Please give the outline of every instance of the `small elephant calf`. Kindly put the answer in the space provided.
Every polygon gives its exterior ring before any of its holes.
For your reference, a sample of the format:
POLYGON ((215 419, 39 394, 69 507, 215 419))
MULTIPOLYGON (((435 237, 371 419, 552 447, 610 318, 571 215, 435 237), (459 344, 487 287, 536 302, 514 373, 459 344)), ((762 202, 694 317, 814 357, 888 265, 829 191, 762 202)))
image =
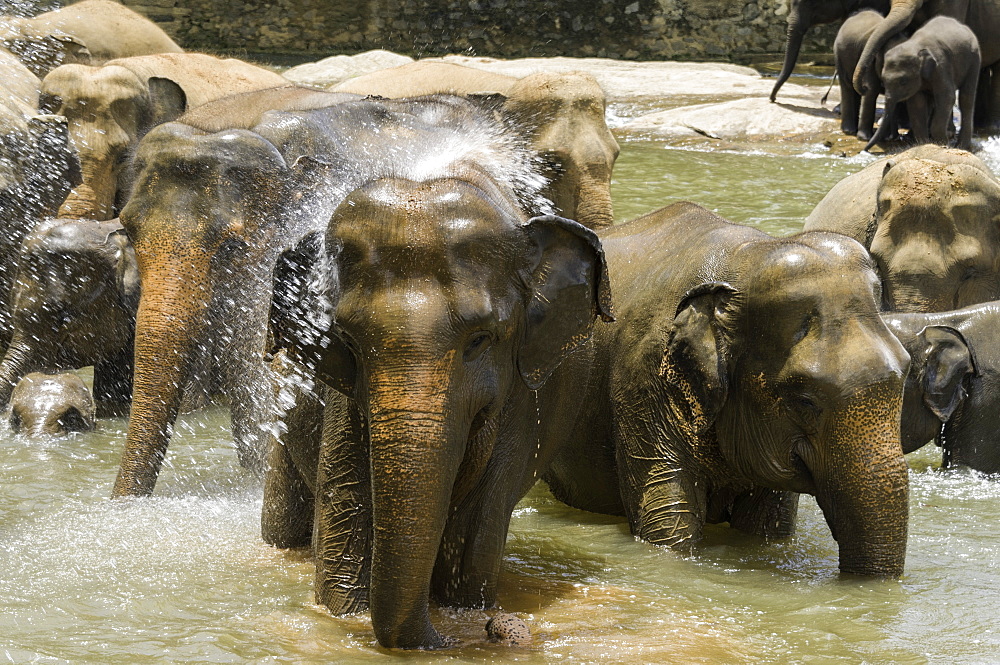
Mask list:
POLYGON ((89 390, 80 377, 72 372, 54 374, 32 373, 20 380, 12 395, 9 422, 12 430, 33 436, 54 435, 94 430, 96 423, 95 405, 89 390))
POLYGON ((904 453, 913 452, 932 440, 942 448, 944 468, 963 466, 985 473, 1000 473, 1000 435, 997 431, 996 415, 1000 406, 1000 347, 997 343, 1000 326, 1000 300, 948 312, 926 313, 884 313, 883 320, 911 355, 911 366, 904 390, 904 400, 901 421, 901 441, 904 453))

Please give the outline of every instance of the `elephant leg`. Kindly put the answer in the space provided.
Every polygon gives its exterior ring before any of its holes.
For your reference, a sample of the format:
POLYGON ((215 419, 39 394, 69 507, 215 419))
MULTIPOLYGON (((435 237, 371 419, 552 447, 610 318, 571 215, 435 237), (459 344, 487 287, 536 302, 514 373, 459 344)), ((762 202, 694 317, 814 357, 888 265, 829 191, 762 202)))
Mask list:
POLYGON ((134 359, 132 348, 126 348, 95 364, 94 369, 94 395, 98 417, 113 417, 128 416, 132 394, 133 365, 134 359))
POLYGON ((936 90, 933 95, 932 108, 930 120, 930 139, 936 143, 947 146, 949 142, 949 127, 953 128, 953 111, 955 95, 955 90, 950 88, 946 90, 936 90))
POLYGON ((844 134, 851 135, 855 135, 859 130, 859 124, 860 104, 861 96, 849 85, 845 85, 845 81, 841 80, 841 127, 844 134))
POLYGON ((768 540, 791 537, 795 531, 799 494, 794 492, 780 491, 757 487, 736 497, 731 508, 730 526, 742 531, 760 536, 768 540))
POLYGON ((857 129, 857 137, 862 140, 866 141, 870 140, 874 132, 874 125, 876 108, 877 104, 878 90, 876 89, 865 93, 861 100, 860 116, 857 129))
POLYGON ((268 437, 265 431, 274 422, 274 410, 270 400, 272 393, 271 375, 260 359, 244 360, 245 373, 234 372, 224 378, 228 389, 234 441, 241 466, 255 473, 263 471, 268 437))
POLYGON ((927 99, 923 93, 918 93, 907 101, 906 105, 910 123, 910 138, 917 143, 927 143, 930 139, 930 110, 928 106, 927 99))
POLYGON ((976 89, 978 82, 978 75, 974 74, 967 77, 960 87, 958 94, 958 99, 961 118, 961 127, 959 133, 957 146, 962 149, 967 150, 971 150, 974 120, 974 113, 976 89))
POLYGON ((327 401, 317 475, 313 544, 316 564, 315 593, 317 602, 326 606, 336 615, 367 610, 372 558, 372 500, 367 428, 355 402, 331 391, 327 401))
MULTIPOLYGON (((704 479, 699 483, 695 474, 679 458, 676 442, 672 440, 677 434, 668 434, 656 422, 659 411, 651 403, 644 409, 623 409, 620 403, 615 405, 615 412, 623 416, 617 418, 612 435, 617 459, 623 501, 633 534, 646 541, 679 549, 688 548, 701 538, 707 512, 707 483, 704 479)), ((622 403, 642 404, 642 400, 632 403, 626 395, 622 403)), ((646 402, 653 402, 656 398, 648 398, 646 402)))

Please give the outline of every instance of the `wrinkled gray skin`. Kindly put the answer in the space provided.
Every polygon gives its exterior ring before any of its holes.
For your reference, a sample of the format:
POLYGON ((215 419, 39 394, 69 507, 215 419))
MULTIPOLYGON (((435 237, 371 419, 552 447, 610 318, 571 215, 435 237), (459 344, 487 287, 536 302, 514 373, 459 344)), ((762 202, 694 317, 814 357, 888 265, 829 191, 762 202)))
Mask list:
POLYGON ((700 540, 704 523, 728 522, 734 527, 770 538, 793 532, 798 492, 814 495, 839 546, 842 573, 895 578, 903 573, 907 527, 907 469, 899 443, 899 422, 907 354, 878 316, 879 280, 864 248, 838 234, 808 233, 778 240, 748 227, 734 225, 695 204, 679 203, 601 233, 615 294, 617 324, 598 327, 594 336, 595 358, 589 386, 583 374, 556 385, 587 406, 545 477, 557 497, 582 510, 627 515, 633 534, 649 542, 685 549, 700 540))
POLYGON ((770 101, 774 102, 780 89, 792 74, 805 35, 810 28, 816 25, 842 20, 861 9, 874 9, 884 15, 889 9, 889 0, 790 0, 787 21, 787 33, 783 66, 770 95, 770 101))
MULTIPOLYGON (((595 317, 611 313, 600 243, 586 227, 553 215, 528 219, 541 182, 530 172, 530 152, 506 147, 489 117, 478 129, 443 120, 440 112, 409 120, 402 111, 426 101, 367 102, 391 110, 373 118, 378 126, 355 188, 335 210, 323 235, 308 236, 276 267, 272 327, 273 346, 313 365, 326 390, 324 420, 303 416, 320 402, 300 402, 285 421, 290 432, 270 448, 261 533, 267 542, 283 546, 313 545, 317 567, 316 598, 336 614, 370 610, 376 639, 388 648, 437 648, 452 644, 430 624, 429 600, 457 607, 489 607, 495 602, 500 564, 512 509, 548 463, 557 434, 567 429, 581 403, 574 396, 550 396, 546 379, 570 366, 586 372, 586 354, 573 352, 586 342, 595 317), (437 146, 433 163, 421 158, 437 146), (534 191, 518 192, 524 183, 533 183, 534 191), (408 150, 388 150, 405 140, 408 150)), ((469 107, 463 99, 453 98, 456 111, 469 107)), ((294 377, 286 391, 304 383, 294 377)))
POLYGON ((907 350, 912 360, 904 391, 901 439, 904 453, 912 452, 932 440, 942 448, 944 468, 967 467, 989 474, 1000 473, 1000 434, 997 427, 997 414, 1000 409, 1000 353, 997 336, 1000 325, 1000 302, 988 302, 949 312, 904 314, 898 313, 883 313, 883 319, 907 350))
POLYGON ((22 377, 31 372, 75 369, 94 365, 95 395, 101 415, 126 415, 132 391, 132 347, 136 307, 139 299, 139 281, 134 252, 122 226, 117 222, 50 219, 41 223, 25 238, 18 261, 17 276, 11 303, 12 339, 0 366, 0 404, 6 404, 14 387, 22 377))
MULTIPOLYGON (((865 94, 861 95, 855 91, 851 79, 862 51, 871 33, 882 18, 882 14, 874 10, 863 10, 852 15, 842 24, 834 43, 834 54, 836 69, 841 95, 841 129, 846 134, 855 135, 860 139, 867 141, 873 136, 876 102, 882 90, 881 80, 877 77, 881 68, 881 58, 877 63, 878 67, 872 70, 865 94)), ((890 47, 895 45, 896 41, 888 43, 890 47)), ((899 41, 905 38, 900 36, 899 41)))
POLYGON ((184 51, 166 33, 150 20, 113 0, 83 0, 66 7, 27 18, 0 16, 0 44, 14 52, 40 78, 57 66, 70 63, 99 64, 110 59, 140 55, 184 51))
POLYGON ((96 425, 95 405, 90 393, 82 379, 73 372, 55 374, 31 373, 21 378, 13 392, 9 422, 12 430, 32 436, 55 435, 93 430, 96 425))
POLYGON ((885 93, 885 114, 878 130, 866 146, 866 151, 887 137, 899 103, 906 102, 913 137, 919 143, 930 141, 947 146, 956 90, 961 117, 961 128, 958 134, 957 147, 967 150, 971 149, 973 121, 981 58, 979 44, 970 28, 949 17, 940 16, 932 19, 913 33, 910 38, 886 51, 880 77, 885 93))
POLYGON ((9 53, 0 49, 0 78, 4 83, 0 88, 0 349, 5 348, 10 336, 10 324, 7 311, 20 245, 27 232, 45 217, 55 214, 60 204, 72 187, 79 184, 81 176, 79 162, 71 146, 65 118, 38 113, 39 80, 9 53))

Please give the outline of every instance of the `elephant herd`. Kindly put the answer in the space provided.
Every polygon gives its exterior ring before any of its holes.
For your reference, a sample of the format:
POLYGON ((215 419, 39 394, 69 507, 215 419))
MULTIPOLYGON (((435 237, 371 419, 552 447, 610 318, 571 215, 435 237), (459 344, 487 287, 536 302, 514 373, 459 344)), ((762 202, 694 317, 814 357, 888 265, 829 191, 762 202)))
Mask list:
POLYGON ((911 140, 947 145, 954 130, 953 111, 957 92, 961 126, 957 133, 957 146, 969 150, 974 128, 990 131, 1000 130, 1000 20, 1000 0, 988 0, 790 0, 786 50, 782 71, 771 93, 771 102, 792 73, 805 32, 813 25, 843 20, 833 47, 841 94, 841 129, 866 141, 865 151, 884 141, 899 138, 898 129, 908 122, 911 140), (875 132, 876 100, 883 92, 885 96, 884 116, 875 132))
MULTIPOLYGON (((1000 472, 990 424, 996 405, 1000 357, 993 351, 1000 293, 1000 181, 976 156, 961 150, 925 145, 873 164, 842 182, 816 207, 799 235, 781 239, 728 221, 692 203, 678 203, 615 225, 609 187, 618 145, 606 126, 604 93, 588 74, 507 77, 442 63, 418 62, 354 79, 330 91, 291 86, 268 69, 190 52, 150 37, 154 52, 114 51, 99 35, 73 30, 73 18, 105 10, 146 30, 156 27, 107 0, 86 1, 16 26, 19 38, 0 36, 14 54, 32 53, 31 70, 0 50, 5 93, 3 331, 0 400, 11 405, 11 424, 33 432, 92 427, 95 415, 130 414, 114 497, 151 495, 179 412, 217 399, 228 405, 240 463, 263 473, 262 539, 277 548, 312 547, 317 600, 335 614, 369 611, 377 642, 388 648, 440 648, 453 643, 432 626, 429 605, 487 608, 494 606, 507 530, 515 505, 540 477, 568 505, 627 518, 633 534, 651 543, 689 550, 708 523, 723 523, 769 539, 794 534, 799 493, 814 494, 839 547, 839 570, 852 576, 899 577, 905 568, 909 478, 903 454, 935 439, 947 464, 1000 472), (51 372, 94 365, 94 400, 72 375, 51 372), (21 42, 41 31, 45 48, 26 49, 21 42)), ((516 618, 501 615, 489 630, 516 642, 527 638, 516 618)))

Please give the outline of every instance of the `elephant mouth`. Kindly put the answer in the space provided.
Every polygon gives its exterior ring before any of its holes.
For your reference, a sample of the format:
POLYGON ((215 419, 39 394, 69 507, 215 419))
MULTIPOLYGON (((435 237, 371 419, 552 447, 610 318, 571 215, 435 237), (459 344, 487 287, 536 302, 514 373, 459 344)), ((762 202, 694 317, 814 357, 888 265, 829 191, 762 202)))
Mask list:
POLYGON ((817 484, 814 476, 804 456, 801 452, 802 448, 809 445, 807 441, 800 439, 794 445, 790 455, 789 467, 793 472, 789 488, 782 488, 788 490, 806 494, 816 495, 817 491, 817 484))

